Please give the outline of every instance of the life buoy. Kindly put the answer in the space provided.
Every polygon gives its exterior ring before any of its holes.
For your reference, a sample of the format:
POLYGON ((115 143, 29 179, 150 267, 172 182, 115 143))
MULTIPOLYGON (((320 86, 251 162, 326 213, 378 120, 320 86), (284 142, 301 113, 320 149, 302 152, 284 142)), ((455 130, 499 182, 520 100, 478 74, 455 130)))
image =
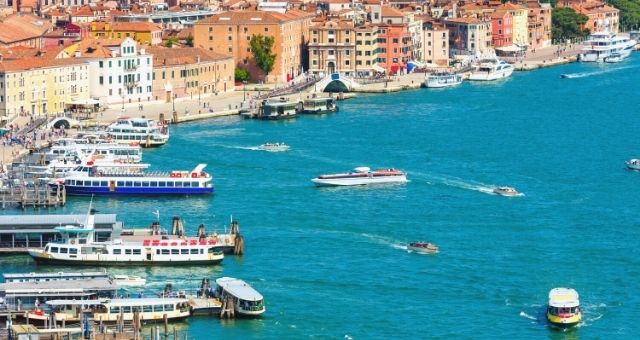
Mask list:
POLYGON ((177 177, 179 178, 183 176, 179 173, 177 173, 176 176, 177 177))
POLYGON ((75 240, 71 240, 70 242, 71 244, 75 244, 75 240))
POLYGON ((177 176, 176 175, 175 173, 171 173, 170 176, 171 177, 173 178, 177 176))
POLYGON ((191 177, 193 178, 197 178, 198 176, 198 174, 194 172, 194 174, 193 172, 191 177))

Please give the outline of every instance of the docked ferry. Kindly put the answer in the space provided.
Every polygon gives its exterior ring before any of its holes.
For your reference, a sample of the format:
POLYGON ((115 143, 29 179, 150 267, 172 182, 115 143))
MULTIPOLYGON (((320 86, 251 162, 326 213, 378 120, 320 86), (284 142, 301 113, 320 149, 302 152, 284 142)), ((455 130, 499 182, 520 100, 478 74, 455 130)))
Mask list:
POLYGON ((581 62, 596 62, 600 63, 614 60, 620 61, 630 56, 633 49, 637 42, 636 41, 625 36, 619 36, 611 31, 606 30, 601 32, 597 32, 590 35, 589 39, 584 42, 583 48, 579 58, 581 62))
POLYGON ((216 281, 217 286, 214 293, 217 298, 224 302, 228 300, 233 303, 234 311, 239 314, 246 317, 255 317, 264 313, 266 309, 263 296, 244 281, 239 279, 228 277, 217 278, 216 281))
POLYGON ((66 173, 64 177, 50 182, 51 186, 55 188, 59 185, 63 185, 68 195, 196 195, 213 193, 212 176, 204 171, 206 164, 200 164, 190 171, 152 172, 145 172, 146 164, 111 164, 106 166, 95 163, 89 162, 85 165, 81 165, 66 173))
POLYGON ((95 238, 94 221, 95 210, 90 209, 83 227, 67 226, 55 227, 55 231, 61 234, 61 240, 50 242, 42 249, 28 249, 29 253, 38 263, 55 263, 69 265, 146 265, 211 264, 219 264, 224 258, 223 249, 216 245, 216 241, 212 239, 185 238, 170 240, 153 240, 123 241, 123 239, 115 239, 99 243, 95 238))
POLYGON ((154 120, 143 118, 136 118, 122 117, 107 128, 105 138, 108 140, 123 144, 139 143, 143 147, 155 147, 163 145, 168 141, 169 137, 168 126, 157 124, 154 120))
POLYGON ((67 142, 63 144, 53 145, 46 154, 48 156, 53 159, 79 159, 83 156, 92 156, 96 158, 111 158, 132 163, 139 163, 142 159, 142 151, 139 143, 134 143, 131 145, 125 145, 113 142, 95 143, 96 144, 67 142))
POLYGON ((372 170, 368 167, 356 167, 353 172, 321 175, 311 180, 318 186, 350 186, 375 184, 398 183, 403 183, 407 182, 406 173, 399 170, 393 169, 372 170))
POLYGON ((81 301, 75 300, 51 300, 46 302, 49 311, 54 313, 56 321, 75 322, 79 322, 84 314, 88 313, 97 322, 115 322, 120 318, 125 321, 130 321, 134 320, 134 313, 139 312, 142 323, 152 321, 163 320, 165 315, 169 321, 183 319, 191 315, 191 310, 189 301, 185 298, 138 298, 134 299, 112 299, 90 300, 81 301))
POLYGON ((322 114, 326 113, 337 112, 339 109, 335 102, 334 98, 328 97, 316 97, 302 100, 299 104, 299 113, 304 114, 322 114))
POLYGON ((582 320, 582 316, 580 308, 579 297, 578 293, 574 289, 568 288, 554 288, 549 293, 548 299, 549 298, 546 316, 550 324, 557 327, 565 328, 575 326, 582 320))
POLYGON ((450 87, 460 85, 463 81, 462 75, 455 73, 432 73, 427 76, 423 84, 427 88, 439 88, 450 87))

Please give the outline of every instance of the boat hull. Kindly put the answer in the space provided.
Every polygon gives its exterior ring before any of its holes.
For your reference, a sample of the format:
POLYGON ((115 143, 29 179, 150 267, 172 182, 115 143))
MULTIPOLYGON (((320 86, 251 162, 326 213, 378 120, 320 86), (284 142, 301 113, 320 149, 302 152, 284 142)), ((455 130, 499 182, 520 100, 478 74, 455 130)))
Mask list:
MULTIPOLYGON (((69 195, 81 196, 102 195, 108 196, 129 195, 147 195, 151 196, 158 195, 209 195, 214 192, 214 188, 190 187, 184 187, 180 188, 176 187, 171 188, 167 187, 116 187, 112 189, 108 187, 94 187, 65 185, 66 194, 69 195)), ((53 190, 57 189, 57 185, 53 184, 51 186, 53 190)))
POLYGON ((307 110, 302 110, 298 113, 303 114, 325 114, 337 112, 339 111, 338 107, 334 107, 336 108, 329 109, 307 110))
POLYGON ((469 75, 469 80, 478 81, 492 81, 501 79, 506 78, 512 75, 514 69, 511 67, 498 71, 489 73, 481 72, 474 72, 469 75))
POLYGON ((208 265, 216 265, 221 263, 223 259, 207 260, 179 261, 87 261, 59 259, 38 257, 33 257, 37 264, 51 264, 62 265, 85 266, 142 266, 151 265, 155 266, 159 265, 168 266, 201 265, 203 264, 208 265))
POLYGON ((563 328, 568 328, 573 327, 579 324, 582 319, 581 314, 577 314, 569 317, 561 317, 547 313, 547 321, 552 325, 556 327, 563 328))
POLYGON ((360 186, 364 185, 387 184, 398 184, 407 182, 406 176, 385 176, 383 177, 374 177, 344 178, 334 179, 328 178, 324 179, 320 178, 316 178, 312 179, 312 180, 315 185, 320 187, 325 186, 360 186))
POLYGON ((433 254, 438 253, 438 249, 431 249, 419 247, 409 246, 407 246, 407 250, 418 253, 425 254, 433 254))

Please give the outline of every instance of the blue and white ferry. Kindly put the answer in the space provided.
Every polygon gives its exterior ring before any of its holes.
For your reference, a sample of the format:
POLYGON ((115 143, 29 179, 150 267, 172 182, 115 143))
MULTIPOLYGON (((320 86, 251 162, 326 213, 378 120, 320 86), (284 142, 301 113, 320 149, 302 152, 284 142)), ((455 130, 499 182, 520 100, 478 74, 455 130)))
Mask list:
POLYGON ((66 173, 64 177, 50 182, 51 187, 63 185, 68 195, 197 195, 213 193, 212 176, 204 171, 206 164, 200 164, 190 171, 152 172, 144 172, 149 164, 114 164, 104 165, 88 162, 84 165, 81 165, 66 173))

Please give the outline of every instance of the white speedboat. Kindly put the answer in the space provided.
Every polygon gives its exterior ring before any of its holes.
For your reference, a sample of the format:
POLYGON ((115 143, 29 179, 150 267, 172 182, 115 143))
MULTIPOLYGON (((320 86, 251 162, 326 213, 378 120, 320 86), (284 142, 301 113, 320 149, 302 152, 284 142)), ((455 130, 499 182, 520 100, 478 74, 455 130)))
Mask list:
POLYGON ((617 62, 629 57, 633 49, 637 42, 634 40, 626 36, 619 36, 612 32, 606 30, 601 32, 597 32, 590 35, 589 39, 584 42, 582 51, 579 57, 580 61, 585 62, 617 62))
POLYGON ((439 247, 434 244, 427 242, 412 242, 407 245, 407 250, 423 254, 431 254, 438 253, 439 251, 439 247))
POLYGON ((516 188, 511 187, 502 186, 493 189, 493 193, 503 196, 510 196, 508 197, 517 196, 521 194, 515 189, 516 188))
POLYGON ((469 75, 469 80, 480 81, 491 81, 506 78, 512 75, 514 70, 513 66, 505 61, 496 58, 492 59, 486 59, 480 60, 476 65, 476 69, 469 75))
POLYGON ((328 174, 319 176, 311 180, 318 186, 344 186, 365 185, 374 184, 397 183, 403 183, 407 182, 406 172, 394 169, 371 170, 369 167, 356 167, 353 172, 348 173, 328 174))
POLYGON ((258 149, 263 151, 274 152, 282 152, 287 151, 291 148, 290 147, 284 143, 266 143, 259 146, 258 149))
POLYGON ((625 162, 626 165, 628 169, 635 170, 640 170, 640 159, 632 159, 630 160, 625 162))
POLYGON ((224 303, 228 301, 233 303, 234 311, 243 316, 250 317, 255 317, 264 313, 266 309, 263 296, 243 280, 229 277, 223 277, 215 280, 217 285, 214 295, 224 303))
POLYGON ((113 275, 111 278, 114 283, 119 286, 124 287, 137 287, 144 286, 146 283, 146 279, 143 278, 139 276, 131 275, 113 275))
POLYGON ((546 316, 549 323, 554 326, 562 328, 567 328, 577 325, 582 320, 582 316, 580 308, 579 296, 576 290, 569 288, 555 288, 550 291, 546 316))
POLYGON ((455 86, 461 84, 463 80, 461 75, 454 73, 432 73, 426 77, 424 82, 424 86, 428 88, 439 88, 455 86))

